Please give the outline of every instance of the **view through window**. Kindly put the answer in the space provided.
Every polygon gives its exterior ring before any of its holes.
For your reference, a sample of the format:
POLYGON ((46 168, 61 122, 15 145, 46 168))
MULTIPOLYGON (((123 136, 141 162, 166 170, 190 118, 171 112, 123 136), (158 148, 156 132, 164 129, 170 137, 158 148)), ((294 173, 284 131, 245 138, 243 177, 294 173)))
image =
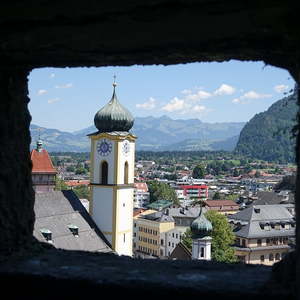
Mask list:
POLYGON ((222 63, 201 63, 167 66, 146 66, 58 69, 54 68, 36 69, 30 75, 29 88, 31 101, 29 107, 32 116, 31 131, 31 157, 33 161, 33 182, 36 193, 36 207, 42 207, 41 201, 46 201, 55 207, 49 215, 37 214, 34 234, 38 239, 49 242, 58 248, 106 252, 113 250, 120 254, 147 259, 198 259, 271 265, 295 248, 295 225, 294 196, 296 167, 295 162, 293 128, 296 123, 297 106, 294 91, 294 82, 286 70, 264 65, 260 62, 229 61, 222 63), (89 241, 88 232, 95 236, 89 241), (81 238, 86 240, 82 249, 81 238), (95 127, 94 118, 98 120, 95 127))

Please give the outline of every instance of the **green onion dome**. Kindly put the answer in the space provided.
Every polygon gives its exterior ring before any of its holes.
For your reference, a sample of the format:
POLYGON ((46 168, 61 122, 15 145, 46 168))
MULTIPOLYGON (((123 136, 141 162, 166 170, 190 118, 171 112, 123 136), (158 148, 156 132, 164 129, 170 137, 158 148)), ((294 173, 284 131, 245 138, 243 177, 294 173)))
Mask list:
POLYGON ((190 227, 192 232, 193 238, 202 238, 206 236, 210 235, 210 234, 212 230, 212 225, 211 223, 204 215, 202 208, 201 208, 199 216, 193 221, 190 227))
POLYGON ((94 122, 97 129, 101 132, 126 131, 129 131, 132 127, 134 123, 134 119, 132 115, 126 108, 121 105, 117 99, 115 91, 116 84, 114 81, 113 86, 113 94, 111 100, 102 108, 97 112, 94 118, 94 122))

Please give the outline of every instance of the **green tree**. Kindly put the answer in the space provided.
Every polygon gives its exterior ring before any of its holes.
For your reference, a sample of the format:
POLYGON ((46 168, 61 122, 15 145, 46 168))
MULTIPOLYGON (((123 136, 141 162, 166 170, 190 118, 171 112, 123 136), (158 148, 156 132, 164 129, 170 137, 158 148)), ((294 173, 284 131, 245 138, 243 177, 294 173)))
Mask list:
POLYGON ((192 173, 192 177, 196 179, 200 179, 204 178, 205 174, 205 167, 202 165, 200 164, 198 165, 194 168, 192 173))
POLYGON ((182 238, 181 242, 191 251, 192 251, 192 232, 190 228, 187 228, 187 229, 183 235, 182 238))
POLYGON ((220 200, 221 199, 221 195, 218 191, 216 192, 215 193, 213 197, 213 200, 220 200))
POLYGON ((234 249, 230 246, 235 242, 235 236, 225 216, 215 211, 210 210, 205 213, 206 218, 212 223, 213 230, 212 231, 212 259, 216 261, 223 262, 231 263, 237 261, 236 257, 234 253, 234 249))
POLYGON ((59 191, 63 190, 67 190, 68 188, 69 187, 65 184, 64 180, 61 179, 56 176, 55 185, 55 190, 59 191))
POLYGON ((155 181, 152 181, 148 182, 148 187, 150 194, 150 202, 152 202, 163 199, 163 200, 167 200, 171 201, 175 204, 179 204, 179 201, 176 194, 175 190, 171 188, 168 184, 155 181))
POLYGON ((68 166, 66 169, 67 172, 75 172, 75 167, 73 166, 68 166))
POLYGON ((82 167, 78 167, 77 169, 76 167, 75 173, 76 175, 80 175, 87 174, 87 170, 86 169, 82 167))
POLYGON ((76 194, 79 199, 89 199, 89 190, 88 186, 84 185, 79 185, 81 186, 77 186, 73 188, 74 193, 76 194))
POLYGON ((236 167, 233 172, 233 176, 236 177, 238 177, 240 175, 238 170, 236 167))

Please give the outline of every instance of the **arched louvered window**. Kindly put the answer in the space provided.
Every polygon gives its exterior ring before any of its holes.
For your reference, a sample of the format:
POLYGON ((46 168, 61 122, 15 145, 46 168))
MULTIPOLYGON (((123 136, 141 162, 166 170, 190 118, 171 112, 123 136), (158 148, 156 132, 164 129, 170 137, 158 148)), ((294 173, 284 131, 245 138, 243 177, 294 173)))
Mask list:
POLYGON ((124 167, 124 184, 128 184, 128 163, 126 160, 124 167))
POLYGON ((101 169, 100 176, 101 184, 106 185, 108 184, 108 163, 105 161, 104 160, 101 164, 100 169, 101 169))

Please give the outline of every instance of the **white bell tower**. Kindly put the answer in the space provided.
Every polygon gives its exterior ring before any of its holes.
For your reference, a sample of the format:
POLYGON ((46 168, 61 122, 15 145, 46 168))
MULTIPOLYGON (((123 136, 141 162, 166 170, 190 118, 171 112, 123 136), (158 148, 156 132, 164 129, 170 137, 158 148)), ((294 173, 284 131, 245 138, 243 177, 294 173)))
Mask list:
POLYGON ((202 207, 201 208, 200 213, 198 217, 193 221, 190 227, 191 227, 192 235, 192 259, 201 260, 211 260, 211 247, 212 239, 210 236, 213 228, 211 223, 204 215, 202 207))
POLYGON ((96 113, 94 121, 96 126, 99 131, 89 135, 91 142, 91 159, 90 184, 91 188, 90 213, 94 221, 110 243, 113 249, 120 255, 125 255, 132 256, 133 202, 134 169, 135 155, 135 142, 136 138, 133 134, 129 133, 134 121, 132 116, 129 111, 118 102, 115 92, 116 85, 114 81, 114 89, 112 98, 109 103, 96 113))

